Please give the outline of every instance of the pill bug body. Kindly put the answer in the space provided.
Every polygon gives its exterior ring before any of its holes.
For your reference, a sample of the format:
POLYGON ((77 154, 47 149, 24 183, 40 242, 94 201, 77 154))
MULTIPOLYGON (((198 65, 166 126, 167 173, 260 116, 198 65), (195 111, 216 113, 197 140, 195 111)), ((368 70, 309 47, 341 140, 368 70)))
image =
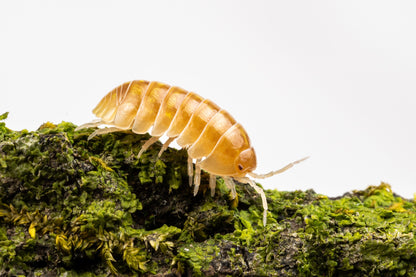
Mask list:
POLYGON ((215 193, 216 176, 223 177, 226 185, 231 189, 232 197, 236 196, 234 180, 251 185, 261 196, 264 210, 263 223, 266 224, 267 210, 267 202, 263 190, 252 180, 246 176, 247 174, 256 178, 265 178, 284 171, 304 159, 292 163, 277 171, 261 175, 252 172, 256 167, 256 155, 245 130, 228 112, 222 109, 210 100, 204 98, 193 92, 189 92, 181 88, 154 81, 135 80, 122 84, 108 93, 93 110, 98 120, 79 126, 77 129, 107 125, 112 127, 98 129, 90 135, 89 139, 97 135, 124 130, 130 130, 135 133, 142 134, 149 132, 152 137, 144 143, 138 155, 139 156, 163 135, 168 137, 159 153, 159 157, 173 140, 180 146, 188 150, 188 171, 190 185, 194 184, 194 195, 197 194, 200 182, 200 170, 204 170, 210 174, 210 181, 211 195, 215 193), (193 160, 196 160, 194 176, 193 160))

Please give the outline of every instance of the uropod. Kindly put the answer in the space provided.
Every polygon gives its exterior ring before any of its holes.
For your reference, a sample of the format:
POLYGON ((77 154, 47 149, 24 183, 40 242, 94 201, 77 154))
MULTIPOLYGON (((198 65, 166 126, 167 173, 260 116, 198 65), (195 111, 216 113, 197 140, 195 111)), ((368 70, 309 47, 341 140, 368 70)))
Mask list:
POLYGON ((226 185, 231 191, 232 198, 236 198, 236 193, 234 180, 248 184, 261 196, 263 208, 263 224, 266 225, 268 207, 264 190, 248 177, 263 179, 283 172, 307 158, 304 158, 288 164, 281 169, 264 174, 257 174, 253 172, 257 164, 256 155, 245 129, 228 112, 218 106, 213 102, 200 96, 193 92, 189 92, 181 88, 154 81, 134 80, 123 84, 115 88, 106 95, 93 110, 98 119, 80 126, 76 130, 104 125, 111 126, 95 130, 88 139, 97 135, 126 130, 130 130, 135 133, 142 134, 149 132, 152 137, 144 143, 139 152, 138 157, 163 135, 169 137, 163 145, 158 155, 160 157, 172 141, 176 140, 179 146, 188 150, 188 173, 190 186, 194 185, 194 196, 199 190, 201 169, 210 174, 209 185, 212 197, 215 193, 216 181, 217 176, 222 177, 226 185), (195 159, 195 174, 193 163, 195 159))

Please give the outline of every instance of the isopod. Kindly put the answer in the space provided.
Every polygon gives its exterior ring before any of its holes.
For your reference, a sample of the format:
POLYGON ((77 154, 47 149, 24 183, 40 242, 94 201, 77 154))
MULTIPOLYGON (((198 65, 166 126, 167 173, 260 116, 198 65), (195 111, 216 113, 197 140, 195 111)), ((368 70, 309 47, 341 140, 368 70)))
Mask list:
POLYGON ((115 88, 106 95, 92 111, 99 119, 79 126, 76 130, 103 125, 108 125, 109 127, 95 130, 88 139, 97 135, 126 130, 139 134, 147 133, 152 128, 150 132, 151 138, 143 144, 139 152, 138 157, 163 135, 168 137, 158 154, 159 158, 175 138, 179 146, 188 150, 188 171, 190 187, 194 182, 194 195, 198 194, 201 168, 210 174, 209 185, 212 197, 215 193, 216 177, 220 175, 231 192, 232 198, 236 198, 235 184, 233 179, 250 185, 261 196, 263 208, 263 224, 266 225, 268 205, 263 189, 247 176, 263 179, 285 171, 306 158, 301 159, 291 163, 278 170, 263 174, 254 173, 257 164, 256 155, 248 136, 242 125, 235 120, 226 110, 222 109, 210 100, 204 98, 193 92, 189 92, 181 88, 154 81, 134 80, 123 84, 115 88), (195 159, 195 175, 193 165, 195 159))

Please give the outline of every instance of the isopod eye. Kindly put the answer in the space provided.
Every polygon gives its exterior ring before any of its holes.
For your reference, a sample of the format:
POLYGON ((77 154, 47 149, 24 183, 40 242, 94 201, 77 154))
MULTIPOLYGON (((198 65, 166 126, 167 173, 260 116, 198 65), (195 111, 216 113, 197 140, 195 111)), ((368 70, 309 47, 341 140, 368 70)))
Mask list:
POLYGON ((235 169, 233 170, 240 176, 245 176, 248 172, 252 172, 256 167, 256 156, 253 148, 251 147, 240 152, 238 156, 236 158, 234 162, 235 169))

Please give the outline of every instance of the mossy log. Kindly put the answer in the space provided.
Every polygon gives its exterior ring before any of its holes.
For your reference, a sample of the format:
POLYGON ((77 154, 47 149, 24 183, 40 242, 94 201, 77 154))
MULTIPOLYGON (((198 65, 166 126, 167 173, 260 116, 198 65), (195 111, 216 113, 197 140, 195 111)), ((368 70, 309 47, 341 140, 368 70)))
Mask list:
POLYGON ((127 132, 112 133, 86 140, 93 130, 87 129, 74 132, 75 124, 63 122, 57 125, 46 123, 34 132, 9 130, 2 121, 0 127, 0 276, 252 276, 416 276, 416 205, 414 200, 407 200, 395 195, 387 184, 352 192, 332 199, 311 190, 289 192, 266 190, 269 209, 267 226, 262 227, 262 208, 260 196, 247 185, 237 184, 238 199, 232 200, 223 180, 218 178, 215 197, 209 196, 208 175, 203 172, 200 192, 195 198, 189 185, 186 167, 187 155, 185 150, 168 149, 161 158, 156 158, 161 144, 154 145, 137 160, 137 154, 148 135, 138 135, 127 132))

